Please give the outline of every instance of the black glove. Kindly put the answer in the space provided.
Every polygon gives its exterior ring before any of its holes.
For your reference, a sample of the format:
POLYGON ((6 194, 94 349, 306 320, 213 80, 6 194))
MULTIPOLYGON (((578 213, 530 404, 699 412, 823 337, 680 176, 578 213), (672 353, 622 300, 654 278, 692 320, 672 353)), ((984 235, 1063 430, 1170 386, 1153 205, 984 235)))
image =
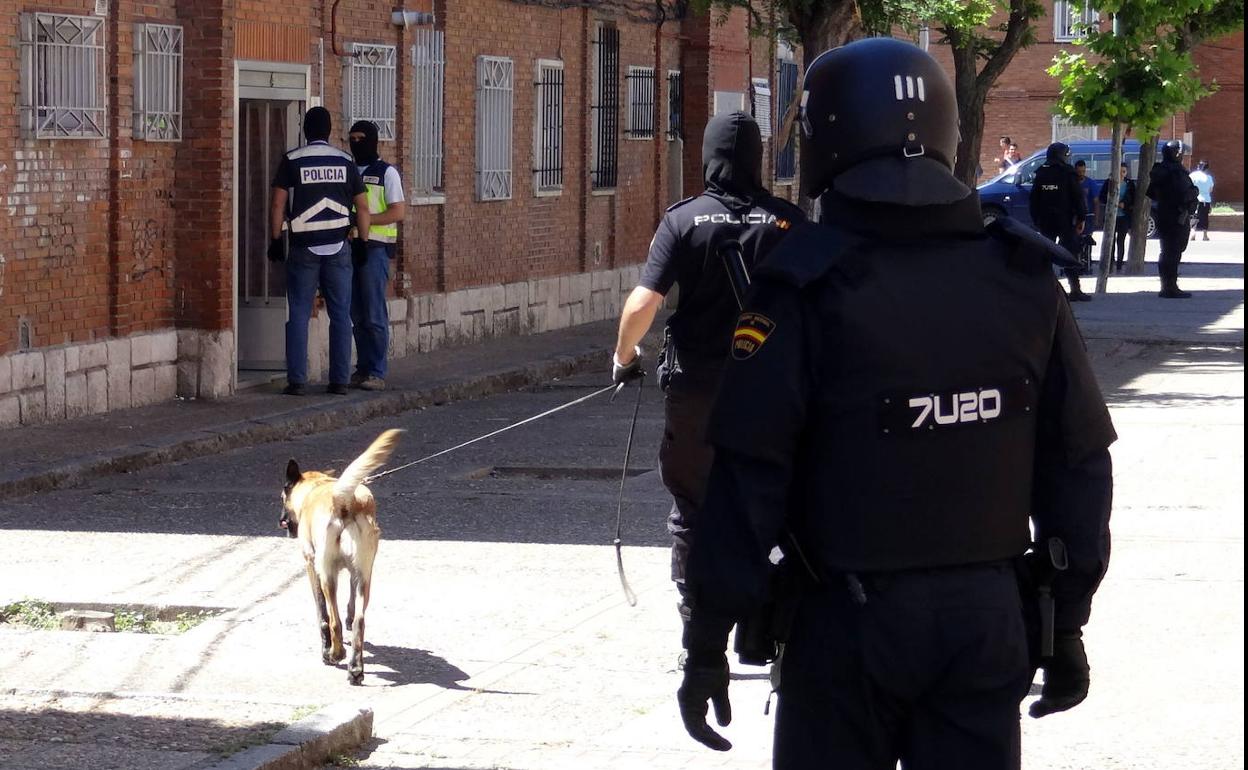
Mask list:
POLYGON ((351 241, 351 252, 353 265, 356 267, 362 267, 367 261, 367 241, 360 238, 356 238, 351 241))
POLYGON ((615 383, 622 384, 645 377, 645 371, 641 364, 642 356, 640 346, 634 348, 635 354, 633 359, 627 364, 621 364, 617 356, 613 352, 612 359, 612 378, 615 383))
POLYGON ((1080 632, 1060 633, 1054 638, 1054 654, 1041 664, 1045 672, 1041 698, 1031 704, 1029 711, 1030 717, 1037 718, 1071 709, 1085 700, 1089 692, 1090 670, 1080 632))
POLYGON ((685 664, 683 681, 676 694, 683 723, 689 735, 699 742, 716 751, 726 751, 733 747, 731 743, 713 730, 707 723, 708 700, 713 704, 717 721, 720 726, 727 726, 731 721, 731 708, 728 694, 729 668, 726 656, 720 652, 716 661, 713 656, 699 656, 691 654, 685 664))
POLYGON ((267 252, 267 257, 272 262, 283 262, 286 258, 284 239, 280 237, 271 239, 267 252))

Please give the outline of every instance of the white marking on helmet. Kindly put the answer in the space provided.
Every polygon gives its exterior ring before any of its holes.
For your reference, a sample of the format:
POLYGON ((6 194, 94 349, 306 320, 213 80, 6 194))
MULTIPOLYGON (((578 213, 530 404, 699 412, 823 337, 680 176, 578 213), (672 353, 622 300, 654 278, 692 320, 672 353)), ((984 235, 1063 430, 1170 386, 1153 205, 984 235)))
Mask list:
POLYGON ((899 75, 895 75, 894 79, 896 100, 900 101, 904 99, 902 83, 902 77, 899 75))
POLYGON ((911 76, 906 76, 907 98, 913 99, 915 96, 915 86, 913 78, 911 76))
POLYGON ((924 81, 921 76, 917 78, 918 95, 919 101, 925 101, 925 92, 924 81))

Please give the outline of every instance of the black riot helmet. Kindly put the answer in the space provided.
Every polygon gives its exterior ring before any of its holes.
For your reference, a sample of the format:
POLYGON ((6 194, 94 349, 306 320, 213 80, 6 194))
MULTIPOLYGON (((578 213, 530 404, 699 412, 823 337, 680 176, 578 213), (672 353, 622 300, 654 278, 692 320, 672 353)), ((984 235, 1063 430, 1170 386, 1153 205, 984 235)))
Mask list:
POLYGON ((1047 147, 1046 154, 1046 161, 1053 163, 1067 164, 1071 155, 1071 150, 1067 144, 1060 142, 1054 142, 1047 147))
POLYGON ((1163 145, 1162 152, 1163 160, 1173 162, 1180 161, 1184 154, 1184 143, 1178 140, 1169 140, 1163 145))
POLYGON ((806 194, 814 198, 831 188, 834 178, 856 165, 878 158, 894 158, 906 164, 893 163, 894 171, 908 175, 907 165, 938 172, 934 166, 943 166, 949 179, 956 183, 951 174, 959 138, 957 103, 951 80, 931 56, 913 44, 890 38, 869 38, 824 52, 814 60, 806 72, 801 100, 803 130, 813 149, 814 160, 803 180, 806 194))

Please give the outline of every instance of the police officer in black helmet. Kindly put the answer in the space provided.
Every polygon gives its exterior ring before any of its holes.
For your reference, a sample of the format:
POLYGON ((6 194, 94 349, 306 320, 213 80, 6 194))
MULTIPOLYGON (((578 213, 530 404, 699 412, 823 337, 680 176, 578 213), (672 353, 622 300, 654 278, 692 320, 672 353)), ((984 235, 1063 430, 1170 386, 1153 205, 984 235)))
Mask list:
POLYGON ((774 767, 786 770, 937 768, 1000 770, 1019 768, 1019 708, 1039 663, 1046 671, 1042 697, 1030 706, 1033 717, 1072 708, 1087 695, 1090 674, 1080 633, 1108 561, 1113 428, 1067 302, 1049 267, 1058 247, 1007 219, 984 228, 976 195, 950 173, 959 136, 953 86, 933 58, 911 44, 883 38, 856 42, 820 55, 806 73, 803 122, 815 160, 804 183, 822 201, 821 223, 798 226, 755 273, 708 429, 715 456, 689 565, 690 618, 683 641, 689 656, 677 700, 688 733, 713 749, 731 747, 706 721, 709 700, 721 725, 730 721, 726 643, 731 624, 768 602, 783 604, 769 556, 776 545, 785 553, 778 574, 798 575, 797 606, 780 656, 774 767), (1056 605, 1052 615, 1031 613, 1033 595, 1020 592, 1018 563, 1032 541, 1029 522, 1046 556, 1033 561, 1056 605), (1029 635, 1026 618, 1039 614, 1051 634, 1029 635))
MULTIPOLYGON (((1070 164, 1070 149, 1065 143, 1056 142, 1047 147, 1045 163, 1036 170, 1029 201, 1029 212, 1036 227, 1048 240, 1055 241, 1076 260, 1082 249, 1082 236, 1088 212, 1087 199, 1076 171, 1070 164)), ((1080 266, 1064 266, 1063 271, 1070 285, 1069 301, 1090 301, 1091 297, 1082 291, 1080 281, 1080 266)))
POLYGON ((1178 285, 1179 264, 1188 242, 1192 218, 1198 202, 1198 192, 1182 162, 1185 147, 1181 141, 1169 140, 1162 146, 1162 160, 1151 169, 1146 195, 1157 202, 1156 223, 1161 252, 1159 257, 1158 268, 1161 285, 1160 298, 1191 298, 1190 292, 1182 291, 1178 285))
POLYGON ((723 260, 737 261, 736 269, 752 269, 804 215, 799 208, 770 194, 762 184, 763 143, 758 123, 743 111, 712 117, 705 130, 702 147, 705 192, 672 205, 659 224, 637 287, 631 293, 622 312, 613 364, 613 377, 618 383, 640 376, 643 364, 638 346, 672 287, 679 286, 678 307, 668 320, 659 369, 660 384, 665 394, 665 435, 659 452, 662 478, 674 499, 667 525, 673 539, 671 575, 683 595, 687 554, 712 455, 704 437, 711 400, 727 357, 738 306, 723 260))

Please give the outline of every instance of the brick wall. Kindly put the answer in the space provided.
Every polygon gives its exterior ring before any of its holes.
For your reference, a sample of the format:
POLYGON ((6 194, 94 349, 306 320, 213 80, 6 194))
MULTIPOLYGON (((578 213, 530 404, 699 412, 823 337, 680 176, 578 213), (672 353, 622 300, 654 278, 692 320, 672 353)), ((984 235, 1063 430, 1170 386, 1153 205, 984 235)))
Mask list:
POLYGON ((1240 31, 1219 40, 1212 41, 1198 48, 1194 57, 1204 82, 1216 86, 1217 92, 1196 104, 1190 114, 1194 148, 1193 162, 1203 158, 1209 161, 1216 181, 1214 194, 1216 201, 1244 201, 1244 61, 1244 32, 1240 31))

